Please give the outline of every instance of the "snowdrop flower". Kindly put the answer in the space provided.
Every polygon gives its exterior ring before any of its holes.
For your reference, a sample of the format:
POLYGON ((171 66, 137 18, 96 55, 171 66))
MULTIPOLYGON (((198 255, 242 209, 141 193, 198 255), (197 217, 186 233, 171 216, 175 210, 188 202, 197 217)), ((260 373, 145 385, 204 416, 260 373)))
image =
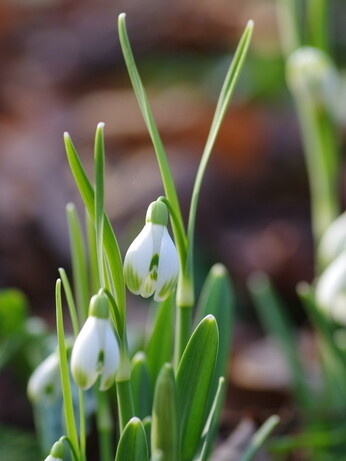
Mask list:
POLYGON ((336 322, 346 326, 346 252, 344 252, 330 264, 320 277, 316 287, 316 300, 319 307, 336 322))
POLYGON ((333 112, 335 104, 337 104, 338 93, 337 90, 339 83, 339 75, 333 63, 328 55, 319 49, 311 47, 301 47, 292 53, 288 59, 287 64, 287 77, 288 83, 294 93, 299 97, 307 97, 316 104, 324 106, 328 108, 333 112))
POLYGON ((156 201, 151 203, 148 209, 146 217, 146 224, 140 233, 130 246, 126 254, 124 262, 124 273, 125 281, 129 290, 135 294, 139 294, 145 298, 154 294, 155 301, 161 301, 167 298, 173 290, 177 282, 179 267, 179 263, 177 251, 167 229, 168 213, 166 205, 160 201, 156 201))
POLYGON ((59 441, 55 443, 54 444, 51 449, 50 454, 46 457, 44 461, 62 461, 64 456, 64 447, 63 442, 59 441))
POLYGON ((77 385, 83 389, 88 389, 94 384, 99 375, 101 375, 100 386, 100 390, 106 390, 111 387, 114 382, 119 360, 119 347, 113 330, 108 317, 109 312, 107 296, 102 293, 96 295, 91 298, 89 310, 89 316, 76 339, 72 350, 71 359, 71 367, 72 375, 77 385))
POLYGON ((54 352, 45 359, 37 367, 32 374, 28 382, 27 393, 30 400, 34 403, 44 399, 47 402, 55 402, 61 394, 61 386, 59 362, 59 357, 57 352, 54 352))

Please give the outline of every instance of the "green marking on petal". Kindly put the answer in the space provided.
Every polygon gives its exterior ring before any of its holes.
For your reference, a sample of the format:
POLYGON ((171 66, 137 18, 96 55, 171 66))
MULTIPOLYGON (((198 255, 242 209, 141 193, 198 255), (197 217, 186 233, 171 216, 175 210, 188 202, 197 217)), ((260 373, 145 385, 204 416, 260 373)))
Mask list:
POLYGON ((156 266, 156 268, 158 267, 159 259, 159 255, 156 253, 155 253, 152 258, 150 264, 149 271, 152 271, 156 266))
POLYGON ((73 372, 73 377, 77 385, 83 389, 87 388, 88 383, 88 379, 86 374, 79 368, 74 367, 73 372))
POLYGON ((177 279, 175 276, 173 279, 171 279, 165 283, 164 284, 161 288, 157 296, 162 299, 166 299, 171 293, 176 285, 177 279))
POLYGON ((153 281, 157 281, 157 272, 155 269, 154 271, 150 273, 150 277, 153 281))
POLYGON ((125 269, 124 274, 125 281, 127 286, 130 291, 136 294, 139 292, 141 285, 142 281, 139 275, 135 270, 132 265, 128 264, 125 269))

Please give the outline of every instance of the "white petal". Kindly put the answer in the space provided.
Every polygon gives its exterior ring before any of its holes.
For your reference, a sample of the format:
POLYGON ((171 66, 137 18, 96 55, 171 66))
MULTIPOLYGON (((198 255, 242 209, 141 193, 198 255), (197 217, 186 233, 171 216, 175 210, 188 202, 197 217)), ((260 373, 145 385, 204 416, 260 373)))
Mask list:
POLYGON ((48 455, 45 459, 44 461, 62 461, 61 458, 57 458, 51 455, 48 455))
POLYGON ((101 377, 100 386, 100 390, 106 390, 114 384, 117 369, 119 362, 119 349, 117 341, 113 330, 109 322, 105 330, 104 354, 103 371, 101 377))
POLYGON ((130 246, 126 254, 124 262, 124 274, 126 285, 131 292, 135 294, 140 294, 144 282, 148 275, 150 264, 153 254, 153 242, 151 232, 151 224, 146 224, 140 233, 130 246))
POLYGON ((158 273, 158 277, 154 299, 157 301, 161 301, 167 298, 173 290, 176 284, 179 272, 179 261, 176 248, 165 227, 161 243, 159 258, 158 273))
POLYGON ((27 392, 30 399, 35 402, 42 398, 52 401, 56 400, 61 393, 61 387, 59 363, 58 353, 54 352, 47 357, 34 371, 31 376, 28 383, 27 392))
POLYGON ((316 299, 319 306, 336 321, 346 326, 346 253, 344 252, 328 266, 328 268, 324 271, 319 280, 316 287, 316 299))
POLYGON ((104 344, 104 332, 107 320, 89 316, 82 329, 76 339, 72 350, 71 359, 71 369, 73 377, 78 386, 84 389, 90 388, 96 380, 99 372, 98 367, 99 356, 104 344))

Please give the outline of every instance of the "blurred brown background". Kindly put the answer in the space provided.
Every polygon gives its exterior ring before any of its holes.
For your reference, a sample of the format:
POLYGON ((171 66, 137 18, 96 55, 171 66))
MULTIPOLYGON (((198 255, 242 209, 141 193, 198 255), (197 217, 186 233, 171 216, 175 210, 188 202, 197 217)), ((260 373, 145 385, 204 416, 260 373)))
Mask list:
MULTIPOLYGON (((88 172, 92 178, 93 138, 97 123, 104 120, 107 153, 106 204, 123 252, 142 226, 147 205, 163 192, 153 149, 128 79, 117 36, 117 15, 126 11, 128 30, 134 52, 172 168, 186 219, 194 178, 212 118, 219 91, 233 52, 248 18, 255 20, 255 31, 250 52, 229 111, 224 121, 203 185, 198 214, 196 256, 199 287, 212 262, 221 261, 227 266, 236 285, 238 316, 253 322, 253 315, 245 287, 246 276, 259 268, 268 273, 300 322, 302 314, 294 293, 295 284, 302 279, 310 280, 313 274, 308 188, 297 123, 292 103, 285 84, 274 0, 178 0, 174 2, 166 0, 4 0, 0 5, 0 287, 18 287, 28 295, 32 313, 41 315, 54 327, 54 286, 59 265, 70 269, 65 204, 74 201, 82 213, 83 208, 66 160, 62 136, 64 131, 69 131, 88 172)), ((339 65, 346 65, 345 1, 334 0, 330 10, 331 36, 335 58, 339 65)), ((276 400, 271 388, 271 403, 276 400)))

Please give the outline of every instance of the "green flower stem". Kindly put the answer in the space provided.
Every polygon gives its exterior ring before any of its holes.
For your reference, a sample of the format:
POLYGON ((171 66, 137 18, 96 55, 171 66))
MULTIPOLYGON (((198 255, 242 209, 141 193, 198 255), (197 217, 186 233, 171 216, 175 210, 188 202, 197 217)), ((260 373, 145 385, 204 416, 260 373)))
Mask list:
POLYGON ((301 130, 311 196, 312 221, 313 235, 316 246, 319 241, 321 236, 331 222, 338 216, 340 207, 338 198, 339 180, 339 160, 337 138, 333 124, 329 116, 324 108, 315 106, 312 101, 306 100, 298 95, 295 99, 301 130))
POLYGON ((141 112, 149 132, 156 154, 157 159, 161 174, 166 196, 174 210, 179 226, 173 220, 172 225, 173 233, 176 241, 179 241, 179 229, 184 229, 184 226, 177 194, 174 182, 164 147, 154 120, 144 88, 136 65, 126 29, 125 14, 121 13, 118 19, 118 29, 120 42, 123 54, 129 75, 141 112))
POLYGON ((78 455, 73 444, 71 440, 68 436, 64 435, 65 436, 60 437, 59 441, 61 442, 65 442, 66 441, 72 453, 74 459, 77 460, 78 460, 78 455))
POLYGON ((80 459, 81 461, 85 461, 86 457, 86 435, 85 416, 84 395, 84 393, 82 389, 78 389, 79 405, 79 430, 80 452, 80 459))
MULTIPOLYGON (((68 437, 69 437, 76 453, 79 455, 80 451, 79 447, 73 407, 73 403, 69 375, 65 341, 62 310, 61 293, 61 281, 59 278, 56 283, 56 319, 57 327, 58 345, 60 364, 60 369, 61 379, 63 398, 65 418, 68 437)), ((76 461, 80 460, 80 456, 78 456, 76 461)))
POLYGON ((118 411, 120 431, 121 433, 123 431, 128 421, 134 416, 134 408, 132 392, 131 381, 131 365, 128 350, 126 332, 120 347, 120 362, 119 367, 116 378, 116 386, 118 407, 118 411))
POLYGON ((91 286, 91 292, 95 293, 98 291, 100 284, 98 269, 97 257, 96 238, 95 231, 95 227, 89 214, 87 209, 85 214, 86 220, 87 241, 88 245, 89 265, 89 274, 91 286))
POLYGON ((177 306, 176 313, 176 331, 174 347, 174 363, 175 369, 177 369, 181 358, 185 348, 189 340, 191 334, 192 320, 192 306, 177 306))
POLYGON ((327 28, 328 10, 327 0, 308 0, 307 5, 307 21, 309 33, 309 44, 325 51, 328 51, 328 32, 327 28))
POLYGON ((299 18, 298 3, 300 3, 300 0, 278 0, 277 7, 277 12, 279 27, 280 36, 284 53, 287 56, 302 45, 302 41, 299 24, 299 18))
POLYGON ((100 461, 109 461, 113 460, 113 447, 112 441, 113 437, 112 433, 113 429, 112 417, 110 409, 108 394, 105 392, 97 391, 97 409, 96 420, 99 438, 100 454, 100 461))

